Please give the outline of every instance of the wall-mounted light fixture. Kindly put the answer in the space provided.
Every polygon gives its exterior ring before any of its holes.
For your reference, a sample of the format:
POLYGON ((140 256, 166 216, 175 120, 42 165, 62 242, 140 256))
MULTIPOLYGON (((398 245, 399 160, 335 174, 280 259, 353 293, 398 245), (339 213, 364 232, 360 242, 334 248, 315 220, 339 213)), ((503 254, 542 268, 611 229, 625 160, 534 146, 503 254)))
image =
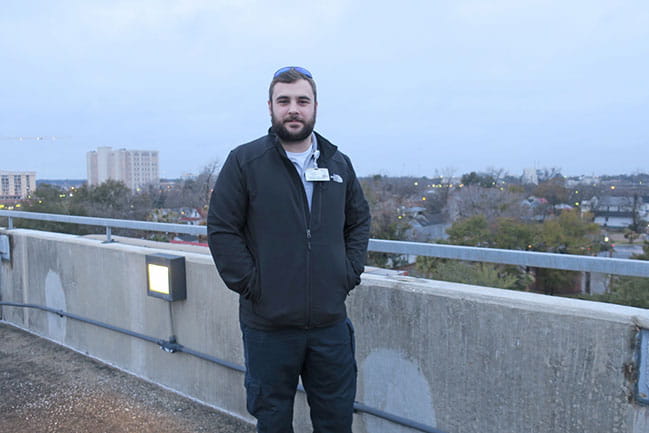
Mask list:
POLYGON ((161 253, 151 254, 146 256, 147 279, 147 293, 149 296, 156 297, 169 301, 186 300, 186 284, 185 261, 185 257, 161 253))

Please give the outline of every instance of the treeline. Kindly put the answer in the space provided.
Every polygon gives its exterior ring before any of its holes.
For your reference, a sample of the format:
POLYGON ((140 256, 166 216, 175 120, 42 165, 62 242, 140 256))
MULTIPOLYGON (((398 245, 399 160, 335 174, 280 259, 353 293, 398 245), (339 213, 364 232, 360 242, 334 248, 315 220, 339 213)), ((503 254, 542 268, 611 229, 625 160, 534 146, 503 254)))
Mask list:
MULTIPOLYGON (((580 296, 583 298, 597 301, 624 305, 642 308, 649 308, 649 278, 645 278, 621 276, 612 276, 611 281, 610 290, 606 293, 599 295, 589 295, 580 296)), ((631 256, 631 259, 642 260, 649 260, 649 242, 645 241, 643 247, 643 253, 631 256)))
MULTIPOLYGON (((170 209, 185 208, 207 210, 211 192, 218 173, 219 162, 215 160, 205 166, 198 176, 179 180, 162 188, 152 185, 133 191, 120 181, 109 180, 99 185, 65 189, 57 185, 41 183, 29 197, 18 204, 17 208, 25 211, 69 215, 146 221, 151 219, 153 209, 172 208, 170 209)), ((72 224, 18 219, 15 226, 19 227, 76 234, 96 233, 96 228, 72 224)), ((145 233, 126 230, 116 230, 116 234, 142 237, 145 233)))
MULTIPOLYGON (((610 241, 605 240, 600 227, 593 222, 593 215, 579 209, 580 203, 596 195, 615 194, 609 187, 586 185, 567 187, 565 178, 555 170, 545 170, 538 185, 526 184, 499 171, 480 174, 473 172, 465 174, 453 183, 451 175, 431 178, 371 176, 360 179, 372 211, 371 237, 382 239, 423 241, 458 245, 567 254, 594 255, 612 248, 610 241), (418 238, 413 226, 423 223, 447 223, 446 238, 418 238)), ((405 255, 370 253, 370 265, 408 270, 410 275, 469 284, 518 290, 533 290, 543 293, 585 297, 591 299, 649 308, 649 279, 620 277, 611 278, 609 292, 604 295, 589 296, 589 274, 585 275, 586 295, 580 295, 582 273, 578 272, 459 261, 425 257, 418 257, 415 264, 409 264, 405 255)), ((647 227, 645 221, 636 222, 625 233, 627 239, 632 240, 647 227)), ((632 257, 646 260, 649 246, 645 245, 645 254, 632 257)))
MULTIPOLYGON (((593 223, 588 215, 584 216, 573 210, 563 212, 556 217, 539 223, 510 218, 496 218, 489 220, 483 215, 478 215, 457 221, 447 231, 450 237, 442 242, 447 244, 516 250, 585 255, 595 255, 599 252, 610 248, 610 244, 604 243, 601 239, 599 226, 593 223)), ((580 292, 579 281, 580 273, 560 270, 483 263, 479 264, 426 257, 418 257, 416 265, 417 271, 429 278, 501 288, 523 290, 537 290, 547 294, 574 294, 580 292)))
MULTIPOLYGON (((498 170, 487 174, 467 173, 455 185, 450 175, 431 178, 372 176, 360 179, 371 209, 372 217, 371 237, 381 239, 441 242, 458 245, 571 254, 593 255, 611 249, 611 244, 604 241, 599 227, 593 223, 593 216, 578 209, 563 210, 562 203, 576 204, 599 191, 592 187, 567 188, 564 178, 548 169, 546 179, 537 185, 524 185, 498 170), (446 239, 422 238, 414 228, 419 224, 447 224, 446 239), (542 198, 534 203, 529 202, 530 195, 542 198)), ((217 171, 217 163, 211 163, 195 178, 183 180, 164 188, 146 188, 134 193, 121 182, 109 181, 100 185, 66 190, 53 185, 41 184, 31 196, 20 204, 23 211, 137 220, 149 220, 153 209, 186 207, 206 210, 217 171)), ((405 256, 371 252, 369 264, 381 267, 407 268, 412 275, 471 284, 519 290, 536 290, 544 293, 576 295, 579 273, 555 270, 467 262, 421 257, 413 264, 408 264, 405 256)), ((608 294, 589 298, 649 308, 649 279, 613 277, 608 294)), ((17 219, 14 224, 19 227, 78 234, 96 233, 98 228, 69 224, 17 219)), ((143 237, 152 235, 130 231, 114 231, 115 234, 143 237)), ((645 261, 649 255, 649 246, 645 245, 645 254, 633 257, 645 261)))
MULTIPOLYGON (((159 206, 162 198, 161 194, 154 188, 134 193, 121 182, 109 180, 100 185, 89 187, 85 185, 67 190, 60 187, 48 184, 42 184, 26 199, 20 203, 20 209, 24 211, 68 215, 137 220, 146 220, 152 208, 159 206)), ((97 229, 90 226, 44 221, 17 219, 15 226, 19 227, 76 234, 83 234, 96 233, 97 229)))

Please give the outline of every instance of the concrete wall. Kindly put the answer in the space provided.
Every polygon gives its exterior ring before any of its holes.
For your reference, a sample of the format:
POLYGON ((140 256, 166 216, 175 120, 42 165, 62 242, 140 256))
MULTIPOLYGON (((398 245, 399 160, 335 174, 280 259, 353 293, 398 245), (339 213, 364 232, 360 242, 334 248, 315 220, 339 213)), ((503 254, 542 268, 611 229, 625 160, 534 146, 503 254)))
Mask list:
MULTIPOLYGON (((649 313, 645 310, 516 292, 403 277, 390 277, 366 274, 347 302, 355 326, 359 372, 357 401, 453 433, 553 433, 562 432, 649 433, 649 409, 632 402, 635 373, 635 339, 638 325, 649 328, 649 313)), ((163 339, 175 332, 181 345, 243 365, 236 296, 225 289, 206 250, 176 253, 187 257, 187 300, 172 303, 146 296, 145 256, 159 249, 121 243, 103 244, 99 240, 35 231, 3 231, 11 236, 12 261, 0 263, 0 296, 2 300, 45 305, 163 339), (170 310, 175 330, 171 327, 170 310)), ((246 419, 242 374, 182 353, 168 354, 153 344, 42 311, 2 307, 2 319, 179 392, 246 419)), ((365 414, 356 414, 354 424, 355 433, 397 433, 413 431, 365 414)), ((310 432, 306 404, 301 394, 296 403, 296 432, 310 432)))

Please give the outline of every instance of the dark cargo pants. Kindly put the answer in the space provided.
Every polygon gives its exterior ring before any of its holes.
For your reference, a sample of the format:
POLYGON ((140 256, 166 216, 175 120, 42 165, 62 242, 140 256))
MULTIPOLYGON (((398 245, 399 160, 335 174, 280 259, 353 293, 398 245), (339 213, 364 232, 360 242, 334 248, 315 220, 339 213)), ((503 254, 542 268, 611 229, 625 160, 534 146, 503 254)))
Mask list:
POLYGON ((348 319, 330 327, 309 329, 287 329, 272 331, 262 331, 241 325, 243 338, 246 368, 245 383, 247 394, 247 409, 257 420, 257 433, 293 433, 292 423, 294 398, 300 375, 306 392, 314 433, 351 433, 351 428, 356 387, 357 369, 354 356, 354 338, 352 322, 348 319))

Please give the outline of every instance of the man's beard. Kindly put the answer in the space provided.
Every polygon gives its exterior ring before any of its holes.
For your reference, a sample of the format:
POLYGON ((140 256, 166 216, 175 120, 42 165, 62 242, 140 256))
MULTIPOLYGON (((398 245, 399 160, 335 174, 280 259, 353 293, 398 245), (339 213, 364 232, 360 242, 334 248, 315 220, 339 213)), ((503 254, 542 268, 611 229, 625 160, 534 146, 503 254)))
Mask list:
POLYGON ((300 119, 299 116, 291 116, 284 119, 277 119, 274 114, 271 116, 272 130, 283 142, 296 142, 304 140, 312 134, 315 124, 315 112, 314 115, 311 119, 300 119), (301 122, 303 126, 301 130, 297 132, 292 132, 285 126, 285 122, 296 121, 296 120, 301 122))

